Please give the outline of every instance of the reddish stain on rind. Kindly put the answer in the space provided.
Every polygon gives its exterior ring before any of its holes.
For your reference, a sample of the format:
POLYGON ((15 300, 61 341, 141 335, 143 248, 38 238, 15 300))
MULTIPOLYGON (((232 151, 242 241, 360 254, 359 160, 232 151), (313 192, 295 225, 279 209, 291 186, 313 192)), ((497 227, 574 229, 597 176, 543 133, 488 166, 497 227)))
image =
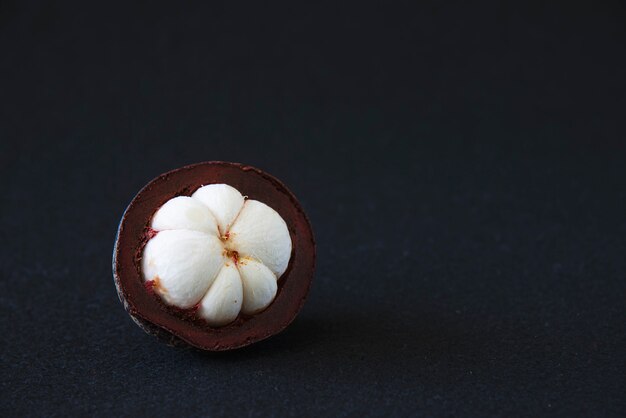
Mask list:
POLYGON ((162 294, 167 293, 167 290, 161 285, 159 277, 158 276, 154 278, 154 279, 146 281, 144 284, 144 286, 148 292, 148 293, 153 294, 162 294))
POLYGON ((144 283, 144 287, 145 287, 148 293, 153 294, 155 293, 154 289, 155 285, 155 281, 153 280, 149 280, 144 283))
POLYGON ((158 233, 159 232, 155 230, 150 227, 148 227, 146 232, 146 236, 147 240, 149 240, 155 237, 158 233))

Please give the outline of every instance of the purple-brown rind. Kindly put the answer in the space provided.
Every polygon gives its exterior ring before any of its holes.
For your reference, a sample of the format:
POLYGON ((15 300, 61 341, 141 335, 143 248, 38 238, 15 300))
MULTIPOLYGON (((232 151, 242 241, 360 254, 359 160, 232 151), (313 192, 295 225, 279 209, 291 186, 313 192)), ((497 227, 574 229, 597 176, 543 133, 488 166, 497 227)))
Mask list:
POLYGON ((171 345, 189 345, 203 350, 218 351, 239 348, 267 338, 280 332, 292 322, 302 307, 309 291, 314 273, 315 259, 315 241, 310 223, 297 199, 279 180, 256 168, 236 163, 224 162, 205 162, 183 167, 160 175, 145 186, 130 203, 123 216, 118 229, 113 255, 113 275, 119 298, 135 322, 148 333, 159 336, 171 345), (171 198, 182 195, 189 196, 201 186, 219 183, 229 184, 251 199, 259 200, 276 210, 287 224, 292 242, 292 252, 288 268, 278 281, 277 296, 267 309, 252 316, 240 316, 231 324, 218 328, 210 327, 204 320, 184 315, 167 306, 152 292, 145 287, 141 269, 141 257, 150 233, 149 223, 156 210, 171 198))

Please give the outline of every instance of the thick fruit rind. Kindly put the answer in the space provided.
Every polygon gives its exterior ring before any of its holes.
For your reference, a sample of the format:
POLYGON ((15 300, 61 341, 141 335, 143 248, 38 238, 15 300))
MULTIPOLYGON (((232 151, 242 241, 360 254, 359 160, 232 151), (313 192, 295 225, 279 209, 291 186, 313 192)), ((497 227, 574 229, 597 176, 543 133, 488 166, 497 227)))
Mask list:
POLYGON ((256 168, 242 164, 226 162, 204 162, 183 167, 160 175, 145 186, 134 198, 126 209, 118 228, 113 255, 113 275, 118 295, 126 310, 137 324, 148 333, 159 337, 170 345, 181 346, 189 345, 203 350, 220 351, 242 347, 267 338, 280 332, 292 322, 302 307, 309 291, 314 273, 315 259, 315 242, 310 222, 296 198, 279 180, 256 168), (231 324, 220 328, 213 328, 201 320, 192 320, 167 307, 153 294, 146 290, 141 271, 141 255, 150 232, 149 225, 152 216, 160 206, 173 197, 181 195, 190 195, 202 185, 225 183, 237 188, 244 196, 264 202, 278 212, 287 224, 292 241, 292 253, 288 268, 278 282, 278 289, 276 297, 270 306, 262 312, 249 317, 241 316, 231 324))

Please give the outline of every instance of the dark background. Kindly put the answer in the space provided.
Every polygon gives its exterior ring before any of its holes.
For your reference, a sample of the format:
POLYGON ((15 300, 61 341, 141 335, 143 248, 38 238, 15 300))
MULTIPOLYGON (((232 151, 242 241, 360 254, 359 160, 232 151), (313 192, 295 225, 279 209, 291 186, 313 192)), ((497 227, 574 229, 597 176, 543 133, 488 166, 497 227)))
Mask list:
POLYGON ((1 416, 127 415, 332 416, 530 416, 547 415, 624 416, 626 412, 626 189, 626 82, 626 12, 618 2, 511 4, 432 1, 388 5, 284 4, 280 5, 120 3, 0 2, 0 167, 1 173, 0 238, 1 416), (282 334, 246 349, 216 354, 170 348, 135 327, 117 299, 111 273, 111 255, 117 224, 128 202, 143 185, 164 171, 204 160, 230 160, 255 165, 282 179, 300 199, 314 226, 318 244, 318 268, 309 301, 295 322, 282 334))

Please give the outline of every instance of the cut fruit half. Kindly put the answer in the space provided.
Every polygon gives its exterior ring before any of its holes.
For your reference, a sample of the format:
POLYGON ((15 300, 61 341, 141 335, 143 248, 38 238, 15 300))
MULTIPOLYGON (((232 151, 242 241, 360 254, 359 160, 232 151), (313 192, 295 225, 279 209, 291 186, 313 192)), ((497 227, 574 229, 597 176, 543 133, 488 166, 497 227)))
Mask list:
POLYGON ((225 350, 250 344, 280 332, 294 319, 304 302, 313 277, 315 258, 315 245, 310 223, 296 199, 278 180, 255 168, 234 163, 207 162, 181 168, 159 176, 140 191, 126 210, 119 227, 114 251, 113 272, 119 297, 134 320, 148 332, 164 337, 172 344, 186 343, 205 350, 225 350))

